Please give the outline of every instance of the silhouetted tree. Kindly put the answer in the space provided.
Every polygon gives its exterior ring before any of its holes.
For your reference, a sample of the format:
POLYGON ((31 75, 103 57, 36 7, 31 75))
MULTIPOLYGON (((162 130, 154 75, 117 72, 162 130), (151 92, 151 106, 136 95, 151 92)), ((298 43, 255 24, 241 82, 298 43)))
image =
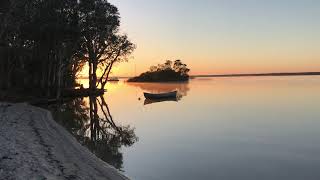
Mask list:
POLYGON ((15 88, 32 89, 33 93, 37 92, 37 95, 56 96, 58 99, 61 95, 61 89, 74 87, 77 74, 83 69, 86 64, 89 66, 90 88, 95 89, 100 85, 104 87, 114 64, 114 63, 126 60, 128 55, 132 52, 135 46, 129 41, 126 35, 119 35, 119 29, 120 21, 118 9, 105 0, 2 0, 0 6, 0 58, 0 88, 8 89, 15 88), (104 76, 98 80, 97 71, 100 68, 104 76))
POLYGON ((104 0, 81 0, 79 7, 80 19, 79 23, 81 30, 81 36, 82 44, 81 48, 83 56, 87 61, 89 66, 89 77, 90 89, 95 90, 100 84, 104 87, 114 63, 119 61, 132 52, 134 45, 128 40, 127 36, 123 35, 119 35, 119 31, 120 21, 119 13, 117 8, 104 0), (97 72, 99 68, 103 71, 102 77, 98 81, 97 72))
POLYGON ((100 83, 103 90, 109 78, 109 76, 113 67, 115 63, 127 60, 127 56, 132 53, 135 48, 135 45, 131 42, 129 41, 127 36, 125 35, 116 35, 115 37, 110 43, 108 47, 105 52, 105 55, 102 57, 100 67, 103 72, 97 85, 97 87, 100 83))
POLYGON ((30 1, 26 0, 9 0, 2 9, 0 15, 2 22, 0 32, 0 47, 1 59, 0 64, 2 68, 0 74, 6 84, 1 84, 1 88, 21 87, 25 88, 28 87, 45 90, 47 95, 58 93, 62 87, 71 86, 75 82, 70 76, 72 64, 76 60, 72 57, 78 48, 79 40, 77 21, 77 0, 50 0, 40 1, 34 0, 30 1))

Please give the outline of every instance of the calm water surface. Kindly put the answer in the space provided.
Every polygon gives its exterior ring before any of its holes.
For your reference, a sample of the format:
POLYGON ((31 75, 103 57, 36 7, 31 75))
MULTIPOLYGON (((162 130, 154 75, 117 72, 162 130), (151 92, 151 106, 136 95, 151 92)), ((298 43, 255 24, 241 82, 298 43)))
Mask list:
MULTIPOLYGON (((118 137, 114 126, 108 124, 105 128, 112 128, 108 132, 115 136, 93 135, 87 120, 83 123, 78 123, 78 128, 73 127, 72 123, 63 122, 79 139, 101 158, 121 170, 132 179, 139 180, 185 180, 208 179, 231 180, 282 180, 286 179, 291 180, 320 180, 320 77, 260 77, 258 78, 198 78, 184 84, 138 84, 121 82, 109 84, 104 99, 108 107, 110 117, 119 128, 126 132, 124 136, 118 137), (170 91, 176 89, 181 93, 180 101, 171 101, 152 103, 144 101, 143 92, 161 92, 170 91), (99 139, 107 141, 104 146, 99 139)), ((78 106, 83 101, 83 108, 89 107, 89 97, 73 104, 78 106)), ((100 106, 97 115, 104 116, 100 106)), ((82 119, 75 115, 66 117, 82 119)))

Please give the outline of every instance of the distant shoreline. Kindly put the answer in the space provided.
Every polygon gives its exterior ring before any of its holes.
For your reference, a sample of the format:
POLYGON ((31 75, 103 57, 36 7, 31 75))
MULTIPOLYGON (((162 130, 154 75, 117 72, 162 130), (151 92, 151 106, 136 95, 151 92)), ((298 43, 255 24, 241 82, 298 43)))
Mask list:
MULTIPOLYGON (((254 77, 271 76, 320 76, 320 72, 293 72, 291 73, 261 73, 243 74, 220 74, 212 75, 193 75, 189 76, 192 78, 203 77, 254 77)), ((133 77, 117 77, 120 79, 126 79, 131 78, 133 77)), ((88 77, 80 77, 76 79, 88 79, 88 77)))
POLYGON ((189 77, 192 77, 225 77, 253 77, 270 76, 316 76, 320 75, 320 72, 295 72, 291 73, 265 73, 247 74, 231 74, 213 75, 195 75, 189 77))

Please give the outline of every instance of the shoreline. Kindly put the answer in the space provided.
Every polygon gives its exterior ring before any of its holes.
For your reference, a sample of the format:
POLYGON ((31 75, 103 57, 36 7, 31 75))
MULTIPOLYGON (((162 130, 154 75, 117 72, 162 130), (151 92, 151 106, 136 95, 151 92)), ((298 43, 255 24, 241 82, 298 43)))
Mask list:
POLYGON ((320 72, 295 72, 291 73, 266 73, 248 74, 231 74, 213 75, 197 75, 189 76, 193 78, 210 77, 244 77, 265 77, 280 76, 278 77, 285 76, 319 76, 320 74, 320 72))
POLYGON ((110 165, 104 162, 97 157, 86 148, 79 143, 71 134, 56 122, 54 121, 50 112, 46 110, 23 103, 18 104, 0 103, 0 119, 2 126, 0 126, 0 176, 5 179, 57 179, 61 180, 68 179, 99 179, 122 180, 128 180, 130 179, 110 165))

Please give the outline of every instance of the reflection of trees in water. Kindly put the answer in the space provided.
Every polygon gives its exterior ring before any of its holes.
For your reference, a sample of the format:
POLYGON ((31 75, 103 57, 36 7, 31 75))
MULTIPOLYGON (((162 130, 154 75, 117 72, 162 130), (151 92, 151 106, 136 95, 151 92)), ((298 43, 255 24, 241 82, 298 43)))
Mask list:
POLYGON ((181 96, 187 96, 188 91, 190 90, 188 82, 185 82, 181 83, 127 83, 132 86, 139 87, 141 90, 153 93, 160 93, 165 92, 178 91, 181 96))
POLYGON ((89 109, 86 105, 85 101, 81 98, 62 104, 52 105, 49 107, 56 121, 61 124, 70 132, 75 135, 79 134, 83 135, 85 131, 85 125, 89 118, 88 115, 89 109))
POLYGON ((138 139, 134 133, 134 129, 129 126, 122 126, 118 125, 114 122, 107 104, 103 97, 89 97, 89 108, 83 99, 77 99, 71 102, 66 103, 60 106, 56 106, 51 108, 53 113, 56 120, 70 131, 82 144, 86 146, 101 159, 110 164, 116 168, 120 170, 122 169, 123 159, 122 153, 119 151, 122 146, 130 146, 134 144, 138 139), (98 112, 102 112, 103 116, 99 116, 98 112))

